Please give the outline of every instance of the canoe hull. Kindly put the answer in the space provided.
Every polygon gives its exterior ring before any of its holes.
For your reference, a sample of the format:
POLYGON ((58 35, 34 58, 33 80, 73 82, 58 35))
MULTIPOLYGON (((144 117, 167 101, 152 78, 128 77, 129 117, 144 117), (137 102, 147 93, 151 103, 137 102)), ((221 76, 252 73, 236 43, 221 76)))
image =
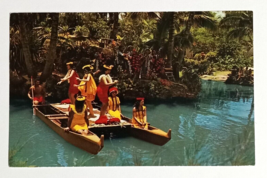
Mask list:
POLYGON ((92 154, 96 154, 103 148, 104 144, 103 145, 104 140, 105 139, 101 137, 101 139, 94 134, 89 135, 87 136, 83 136, 77 133, 71 132, 65 132, 63 128, 58 125, 47 117, 37 108, 36 109, 36 116, 38 117, 52 129, 65 140, 75 146, 79 148, 92 154))
MULTIPOLYGON (((147 130, 145 129, 132 126, 129 130, 129 134, 134 137, 145 141, 153 144, 161 146, 167 143, 171 138, 171 129, 169 129, 169 131, 167 133, 155 127, 149 125, 148 129, 147 130)), ((122 119, 128 121, 126 122, 132 123, 132 119, 128 118, 124 116, 122 116, 122 119)))
POLYGON ((139 128, 135 128, 133 126, 130 130, 130 135, 134 137, 145 141, 153 144, 161 146, 166 144, 171 138, 170 133, 170 129, 168 133, 164 132, 161 130, 153 127, 153 129, 154 130, 150 130, 151 127, 147 130, 139 128))

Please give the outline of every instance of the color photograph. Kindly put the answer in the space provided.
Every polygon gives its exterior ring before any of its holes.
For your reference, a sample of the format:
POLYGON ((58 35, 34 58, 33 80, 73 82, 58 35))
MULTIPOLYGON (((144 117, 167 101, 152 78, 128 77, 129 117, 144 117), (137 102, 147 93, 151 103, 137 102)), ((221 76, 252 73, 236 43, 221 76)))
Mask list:
POLYGON ((150 12, 80 12, 40 13, 34 12, 10 13, 9 34, 9 95, 8 162, 9 167, 56 167, 161 166, 234 166, 255 165, 254 93, 253 26, 253 11, 178 11, 150 12))

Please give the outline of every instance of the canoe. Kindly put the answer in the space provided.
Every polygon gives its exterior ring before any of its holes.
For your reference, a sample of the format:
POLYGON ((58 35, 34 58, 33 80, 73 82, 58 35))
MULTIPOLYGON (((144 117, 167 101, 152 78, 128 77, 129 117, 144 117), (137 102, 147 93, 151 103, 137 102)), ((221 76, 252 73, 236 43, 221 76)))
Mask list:
POLYGON ((43 106, 36 106, 35 108, 36 116, 38 117, 52 129, 58 134, 65 140, 75 146, 79 148, 92 154, 97 154, 104 146, 104 137, 102 134, 100 139, 96 134, 92 133, 94 132, 89 131, 89 133, 86 137, 78 133, 70 131, 66 133, 61 125, 66 124, 68 119, 68 115, 56 108, 51 105, 45 105, 43 106))
MULTIPOLYGON (((97 106, 94 106, 94 113, 97 117, 93 118, 88 117, 89 121, 89 127, 88 127, 90 131, 98 135, 100 135, 104 134, 106 139, 107 138, 112 134, 119 135, 121 136, 125 134, 148 142, 153 144, 162 146, 163 145, 167 143, 171 138, 171 128, 167 133, 155 127, 149 125, 148 130, 147 130, 140 128, 136 128, 132 126, 132 120, 122 115, 122 119, 120 124, 112 125, 95 125, 94 123, 99 117, 100 110, 96 109, 100 107, 95 108, 97 106)), ((66 103, 65 105, 59 104, 52 104, 55 108, 59 109, 59 110, 67 115, 68 115, 68 112, 66 108, 70 107, 66 103)))
MULTIPOLYGON (((148 128, 149 129, 137 128, 132 126, 129 131, 129 134, 134 137, 145 141, 153 144, 162 146, 163 145, 167 143, 171 138, 171 129, 169 129, 167 133, 163 131, 162 130, 155 127, 149 125, 148 128)), ((132 123, 132 119, 130 119, 124 116, 122 116, 122 119, 127 121, 128 123, 132 123)))
MULTIPOLYGON (((92 132, 99 136, 103 135, 106 137, 104 138, 109 138, 110 136, 115 134, 117 136, 127 135, 129 127, 130 128, 131 128, 131 124, 124 120, 121 120, 121 123, 112 124, 108 125, 100 124, 95 124, 95 121, 98 120, 98 119, 100 115, 99 107, 94 107, 93 109, 95 117, 91 117, 88 112, 89 127, 87 128, 92 132)), ((53 103, 55 104, 51 104, 51 105, 67 115, 69 114, 68 111, 69 104, 65 104, 53 103)))

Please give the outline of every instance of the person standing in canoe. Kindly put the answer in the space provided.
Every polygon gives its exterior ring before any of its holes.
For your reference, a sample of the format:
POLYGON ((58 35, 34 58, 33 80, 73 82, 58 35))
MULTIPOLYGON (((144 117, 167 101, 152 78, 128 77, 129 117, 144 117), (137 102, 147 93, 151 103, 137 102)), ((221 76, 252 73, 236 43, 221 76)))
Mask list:
POLYGON ((65 77, 59 82, 57 83, 60 84, 64 81, 68 80, 69 86, 68 94, 72 104, 76 103, 75 102, 75 97, 73 96, 79 92, 78 88, 73 85, 78 85, 77 77, 79 77, 77 73, 73 68, 73 62, 69 62, 67 63, 66 63, 68 71, 65 77))
POLYGON ((75 104, 71 104, 69 107, 69 114, 68 127, 64 128, 65 131, 67 131, 71 130, 75 132, 77 132, 83 135, 87 135, 88 134, 88 130, 89 122, 87 118, 87 112, 85 102, 85 97, 82 96, 78 96, 75 101, 75 104))
POLYGON ((84 96, 86 99, 86 106, 89 107, 90 115, 92 117, 94 117, 93 107, 91 102, 95 100, 96 92, 97 89, 95 81, 91 73, 94 67, 90 65, 86 65, 81 69, 84 69, 84 75, 83 79, 77 78, 78 81, 80 81, 82 82, 78 85, 74 85, 76 88, 77 86, 80 91, 82 96, 84 96))
POLYGON ((118 90, 118 89, 114 87, 113 87, 109 89, 109 94, 110 96, 108 98, 109 102, 108 100, 108 112, 112 117, 117 118, 121 120, 121 113, 120 100, 118 96, 117 98, 118 90))
POLYGON ((32 100, 33 100, 33 103, 34 105, 43 104, 45 103, 45 96, 46 94, 44 85, 42 85, 41 86, 40 81, 41 80, 37 79, 36 78, 35 83, 33 86, 31 86, 28 93, 28 97, 32 100), (31 96, 32 92, 33 89, 33 92, 34 96, 31 96))
POLYGON ((102 103, 100 114, 100 116, 104 116, 106 113, 108 105, 108 93, 109 87, 119 82, 116 79, 113 83, 112 79, 109 74, 110 74, 112 68, 113 68, 112 64, 111 66, 104 65, 103 68, 104 75, 103 73, 99 78, 99 84, 97 88, 97 95, 99 99, 102 103))
POLYGON ((136 102, 133 109, 133 114, 132 123, 134 127, 138 127, 141 128, 139 127, 146 129, 148 129, 147 116, 146 111, 146 107, 144 105, 144 98, 136 98, 136 102))

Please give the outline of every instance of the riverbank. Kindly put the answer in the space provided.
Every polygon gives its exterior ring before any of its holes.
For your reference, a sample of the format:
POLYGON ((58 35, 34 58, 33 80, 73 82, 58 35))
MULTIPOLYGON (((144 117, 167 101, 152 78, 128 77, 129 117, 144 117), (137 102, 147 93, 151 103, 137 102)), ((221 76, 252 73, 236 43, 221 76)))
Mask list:
MULTIPOLYGON (((119 93, 120 98, 126 100, 132 100, 137 97, 144 96, 148 99, 168 100, 173 98, 177 98, 196 99, 201 89, 201 84, 199 76, 195 74, 193 77, 190 73, 185 75, 185 79, 180 83, 173 82, 168 80, 159 78, 155 79, 133 79, 126 76, 120 76, 117 86, 120 92, 119 93)), ((69 83, 65 82, 61 85, 57 85, 57 82, 65 75, 61 73, 55 73, 53 72, 51 77, 48 78, 45 85, 46 87, 47 96, 51 96, 53 98, 61 100, 68 98, 68 84, 69 83)), ((28 95, 27 94, 31 84, 30 78, 26 75, 19 75, 11 72, 10 79, 10 96, 19 96, 23 97, 28 95)), ((93 77, 98 85, 98 76, 93 77)), ((38 73, 38 77, 40 77, 42 73, 38 73)))
POLYGON ((204 80, 220 81, 225 82, 227 80, 228 76, 229 73, 230 75, 231 71, 217 71, 213 73, 215 74, 213 75, 203 75, 199 77, 204 80))

